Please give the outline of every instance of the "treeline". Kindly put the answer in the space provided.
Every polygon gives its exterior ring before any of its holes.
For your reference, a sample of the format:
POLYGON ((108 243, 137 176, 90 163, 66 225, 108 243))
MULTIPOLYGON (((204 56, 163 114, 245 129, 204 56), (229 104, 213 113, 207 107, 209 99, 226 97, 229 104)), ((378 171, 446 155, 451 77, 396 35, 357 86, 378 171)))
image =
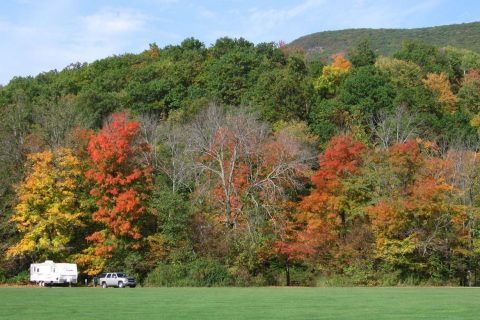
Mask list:
POLYGON ((406 42, 393 57, 377 57, 367 41, 361 41, 347 56, 336 54, 327 61, 308 61, 303 51, 283 45, 251 43, 243 39, 222 38, 208 48, 195 39, 187 39, 180 45, 161 48, 153 44, 144 53, 115 56, 88 64, 74 64, 59 72, 53 71, 27 78, 15 78, 0 90, 0 229, 1 249, 0 277, 2 281, 23 281, 30 263, 47 259, 78 262, 82 273, 92 275, 111 270, 123 270, 137 276, 145 285, 316 285, 476 284, 480 254, 478 137, 477 128, 480 124, 480 54, 450 47, 442 49, 419 42, 406 42))

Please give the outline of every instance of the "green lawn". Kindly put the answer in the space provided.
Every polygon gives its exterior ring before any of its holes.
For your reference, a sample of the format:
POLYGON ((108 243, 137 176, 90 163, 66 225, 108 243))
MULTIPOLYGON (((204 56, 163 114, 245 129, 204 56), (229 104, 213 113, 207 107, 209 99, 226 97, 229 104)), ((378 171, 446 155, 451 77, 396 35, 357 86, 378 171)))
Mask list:
POLYGON ((0 319, 70 319, 136 319, 140 320, 147 319, 480 319, 480 288, 245 288, 127 288, 123 289, 79 288, 0 288, 0 319))

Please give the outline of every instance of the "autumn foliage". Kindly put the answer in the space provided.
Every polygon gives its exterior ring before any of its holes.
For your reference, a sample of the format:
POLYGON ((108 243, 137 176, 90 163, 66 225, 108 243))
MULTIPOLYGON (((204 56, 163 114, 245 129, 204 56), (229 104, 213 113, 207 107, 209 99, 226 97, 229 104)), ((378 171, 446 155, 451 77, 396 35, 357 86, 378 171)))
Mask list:
POLYGON ((312 177, 313 191, 296 206, 292 203, 287 208, 284 223, 275 246, 280 257, 290 263, 301 260, 314 261, 330 268, 340 270, 346 266, 376 261, 383 266, 410 274, 415 273, 421 275, 447 272, 460 259, 471 256, 465 250, 469 233, 467 226, 478 219, 467 214, 466 207, 455 202, 461 195, 458 185, 454 182, 455 174, 454 162, 449 158, 440 158, 438 147, 433 143, 419 139, 393 145, 387 150, 371 149, 347 136, 337 136, 332 139, 323 154, 319 156, 319 169, 312 177), (444 264, 441 268, 436 264, 439 258, 444 264))
POLYGON ((419 272, 431 269, 429 258, 433 255, 441 255, 446 262, 451 259, 451 252, 445 248, 455 248, 458 244, 458 223, 464 219, 463 211, 464 207, 453 204, 457 192, 455 186, 449 181, 453 172, 452 162, 428 154, 435 154, 435 145, 428 142, 410 140, 404 144, 394 145, 388 153, 388 164, 392 170, 391 183, 397 183, 395 191, 382 198, 376 204, 365 208, 372 222, 372 229, 375 236, 375 255, 393 266, 402 267, 419 272))
POLYGON ((352 66, 351 62, 347 60, 343 54, 339 53, 332 56, 332 63, 328 65, 323 68, 322 75, 314 82, 314 86, 323 94, 327 96, 331 96, 335 94, 338 87, 350 70, 352 66))
POLYGON ((86 215, 82 208, 79 189, 81 185, 82 173, 79 160, 73 155, 71 149, 59 149, 54 152, 48 151, 28 155, 28 175, 18 189, 19 202, 15 209, 15 213, 12 219, 22 236, 21 240, 7 251, 7 256, 32 255, 44 259, 56 257, 61 258, 66 258, 72 253, 69 247, 77 229, 83 226, 82 218, 86 215))
POLYGON ((141 164, 139 154, 149 147, 138 141, 139 129, 139 123, 134 121, 128 121, 125 113, 119 113, 113 115, 100 131, 90 139, 87 150, 90 156, 91 168, 86 172, 86 176, 93 184, 90 194, 96 199, 95 203, 98 209, 92 214, 92 219, 102 225, 103 229, 95 232, 86 238, 95 244, 95 256, 108 257, 116 247, 118 239, 124 239, 128 242, 141 240, 141 227, 138 222, 145 211, 145 205, 152 182, 150 168, 141 164))
POLYGON ((80 273, 92 275, 112 270, 129 272, 143 284, 170 285, 312 285, 316 283, 349 285, 480 284, 480 138, 480 54, 451 47, 441 48, 415 41, 405 41, 390 58, 376 56, 386 49, 362 40, 355 49, 330 56, 331 50, 317 45, 305 51, 284 43, 254 44, 244 39, 220 38, 210 47, 191 37, 178 45, 161 48, 154 44, 138 55, 125 54, 85 64, 71 64, 63 70, 16 78, 0 88, 0 253, 0 281, 22 278, 29 264, 47 259, 78 263, 80 273), (129 113, 110 113, 123 108, 129 113))
POLYGON ((291 235, 293 230, 297 230, 295 236, 290 236, 284 241, 279 241, 277 245, 281 253, 293 256, 318 254, 325 256, 324 250, 345 235, 345 230, 347 222, 345 198, 343 192, 343 180, 357 173, 365 146, 348 135, 332 138, 323 155, 318 156, 320 168, 312 177, 312 182, 315 187, 311 194, 303 199, 298 206, 298 215, 296 219, 287 223, 285 233, 291 235))
POLYGON ((456 109, 457 98, 452 92, 447 73, 442 73, 438 74, 434 73, 429 73, 426 78, 423 82, 425 86, 431 90, 435 95, 439 103, 444 107, 446 112, 454 112, 456 109))

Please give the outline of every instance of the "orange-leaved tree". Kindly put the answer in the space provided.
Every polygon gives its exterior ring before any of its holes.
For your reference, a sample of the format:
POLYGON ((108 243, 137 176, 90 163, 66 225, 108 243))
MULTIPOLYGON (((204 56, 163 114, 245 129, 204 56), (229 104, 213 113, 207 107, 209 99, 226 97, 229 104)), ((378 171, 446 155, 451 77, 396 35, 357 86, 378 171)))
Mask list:
POLYGON ((152 185, 151 168, 143 164, 140 155, 150 147, 142 143, 139 138, 139 123, 135 121, 128 121, 125 113, 115 113, 111 118, 96 135, 91 138, 87 148, 91 163, 91 167, 86 173, 86 177, 94 184, 90 192, 96 201, 97 210, 92 214, 92 219, 100 225, 101 229, 88 236, 87 240, 93 242, 93 246, 85 250, 83 254, 77 256, 77 262, 87 267, 87 272, 91 274, 98 273, 103 267, 107 259, 111 257, 114 251, 120 247, 134 249, 138 249, 142 238, 141 229, 141 218, 146 212, 144 204, 148 198, 152 185))
POLYGON ((309 255, 318 260, 326 260, 337 242, 345 240, 349 223, 349 209, 344 187, 344 180, 353 176, 358 173, 365 147, 361 142, 356 141, 349 135, 343 135, 332 138, 323 154, 319 156, 319 170, 313 175, 312 179, 315 189, 300 202, 294 219, 290 220, 286 227, 286 237, 277 243, 277 248, 284 254, 288 254, 293 257, 297 255, 309 255))
POLYGON ((466 220, 465 213, 465 207, 456 203, 458 191, 450 181, 452 175, 453 163, 447 159, 437 156, 435 144, 428 142, 410 140, 404 143, 394 145, 387 151, 386 164, 388 168, 384 175, 384 193, 380 195, 375 204, 366 209, 371 220, 373 233, 375 241, 374 250, 376 258, 392 268, 398 270, 438 276, 449 271, 456 260, 455 251, 464 244, 459 243, 461 227, 466 220))

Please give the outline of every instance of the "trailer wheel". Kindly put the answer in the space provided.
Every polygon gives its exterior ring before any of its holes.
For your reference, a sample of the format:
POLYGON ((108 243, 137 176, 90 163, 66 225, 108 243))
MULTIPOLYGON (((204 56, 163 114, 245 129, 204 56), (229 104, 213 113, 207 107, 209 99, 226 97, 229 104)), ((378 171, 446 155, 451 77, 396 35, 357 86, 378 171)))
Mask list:
POLYGON ((121 280, 118 284, 119 289, 120 288, 124 288, 124 284, 121 280))
POLYGON ((102 284, 102 288, 105 288, 103 289, 107 288, 106 282, 103 282, 102 284))

